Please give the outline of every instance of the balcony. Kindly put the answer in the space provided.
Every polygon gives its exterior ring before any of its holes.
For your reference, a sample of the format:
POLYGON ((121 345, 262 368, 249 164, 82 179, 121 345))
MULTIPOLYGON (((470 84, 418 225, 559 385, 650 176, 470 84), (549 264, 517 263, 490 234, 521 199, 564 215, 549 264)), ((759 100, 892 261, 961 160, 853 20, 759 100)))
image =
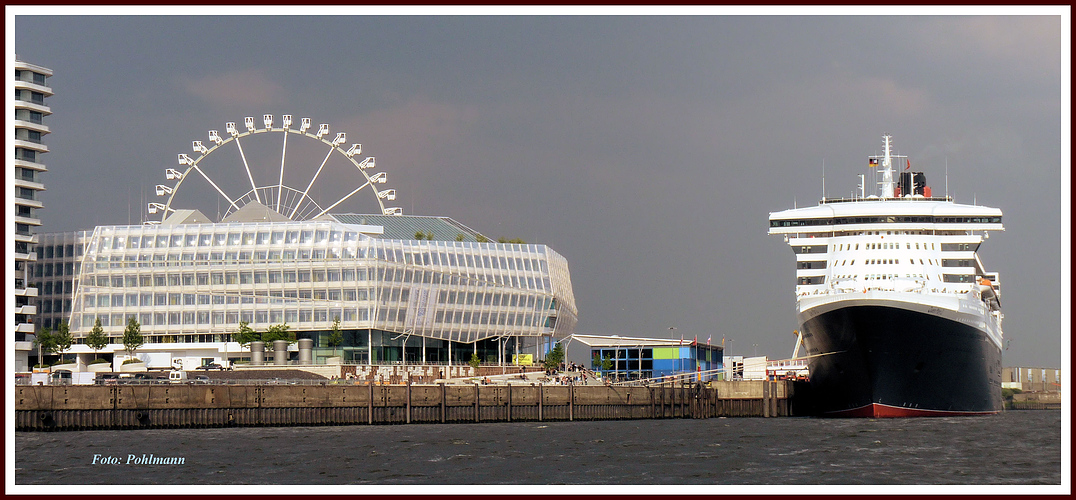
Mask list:
POLYGON ((14 157, 14 166, 34 170, 38 172, 47 172, 48 169, 45 163, 39 163, 40 158, 30 159, 19 156, 14 157))
MULTIPOLYGON (((14 146, 20 148, 37 151, 37 152, 42 153, 48 152, 48 147, 43 144, 40 140, 35 141, 28 138, 20 138, 16 137, 14 141, 14 146)), ((33 158, 26 161, 36 161, 33 158)), ((17 158, 18 159, 26 159, 24 158, 17 158)))
MULTIPOLYGON (((14 235, 13 239, 16 243, 37 244, 39 241, 39 236, 33 233, 25 234, 18 233, 14 235)), ((15 249, 17 260, 28 260, 26 259, 18 259, 19 256, 24 253, 32 253, 27 249, 23 249, 16 247, 15 249)))
POLYGON ((19 214, 14 216, 14 222, 21 224, 24 224, 36 226, 40 226, 42 221, 38 218, 35 218, 32 214, 28 215, 23 215, 19 214))
POLYGON ((39 95, 30 98, 32 103, 36 101, 35 97, 39 98, 43 101, 43 97, 48 97, 53 95, 52 89, 47 86, 47 80, 43 78, 38 79, 36 78, 32 80, 26 79, 18 79, 14 80, 14 85, 15 89, 37 93, 39 95))
POLYGON ((15 314, 37 315, 37 306, 33 305, 25 305, 20 307, 15 308, 15 314))
POLYGON ((15 279, 15 296, 26 297, 34 297, 38 296, 38 289, 33 287, 25 288, 25 280, 21 279, 15 279))
POLYGON ((34 333, 35 329, 35 325, 32 323, 17 323, 15 330, 18 333, 34 333))
POLYGON ((17 98, 15 103, 16 109, 27 109, 39 112, 45 115, 51 115, 51 109, 45 105, 43 99, 33 100, 26 100, 17 98))
POLYGON ((36 252, 20 253, 17 250, 14 255, 14 259, 16 262, 20 261, 37 262, 37 256, 36 252))
MULTIPOLYGON (((39 191, 45 190, 44 184, 34 181, 28 181, 23 179, 19 177, 15 177, 13 185, 17 188, 22 187, 39 191)), ((20 194, 16 194, 16 197, 20 197, 20 194)), ((20 199, 26 199, 25 197, 20 199)))

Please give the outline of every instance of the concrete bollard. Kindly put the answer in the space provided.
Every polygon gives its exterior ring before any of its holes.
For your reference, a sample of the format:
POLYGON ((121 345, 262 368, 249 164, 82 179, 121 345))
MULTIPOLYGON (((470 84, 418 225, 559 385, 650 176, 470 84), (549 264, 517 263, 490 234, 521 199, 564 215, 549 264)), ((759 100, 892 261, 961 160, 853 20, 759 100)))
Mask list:
POLYGON ((274 365, 288 365, 288 341, 284 340, 273 340, 274 358, 274 365))
POLYGON ((299 355, 298 362, 301 365, 308 365, 313 364, 312 359, 312 353, 313 339, 300 339, 298 342, 299 355))
POLYGON ((265 346, 264 342, 260 341, 250 342, 251 362, 252 365, 264 365, 264 350, 265 346))

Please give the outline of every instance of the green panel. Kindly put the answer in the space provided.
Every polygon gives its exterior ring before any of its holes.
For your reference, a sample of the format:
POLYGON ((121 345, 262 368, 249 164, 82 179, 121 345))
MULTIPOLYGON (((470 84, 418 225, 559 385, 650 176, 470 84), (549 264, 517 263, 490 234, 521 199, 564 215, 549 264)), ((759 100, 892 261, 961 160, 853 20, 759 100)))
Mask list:
POLYGON ((679 348, 653 348, 653 359, 679 359, 679 348))

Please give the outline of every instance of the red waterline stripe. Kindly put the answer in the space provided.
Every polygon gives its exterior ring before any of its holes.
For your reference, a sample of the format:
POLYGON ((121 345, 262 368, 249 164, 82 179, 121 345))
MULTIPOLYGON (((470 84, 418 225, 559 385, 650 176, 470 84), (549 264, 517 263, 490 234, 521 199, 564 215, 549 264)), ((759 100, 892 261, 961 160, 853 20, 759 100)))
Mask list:
POLYGON ((860 418, 893 418, 926 417, 969 416, 976 416, 996 414, 1000 411, 959 411, 937 410, 899 407, 875 403, 857 408, 832 412, 826 412, 824 416, 860 418))

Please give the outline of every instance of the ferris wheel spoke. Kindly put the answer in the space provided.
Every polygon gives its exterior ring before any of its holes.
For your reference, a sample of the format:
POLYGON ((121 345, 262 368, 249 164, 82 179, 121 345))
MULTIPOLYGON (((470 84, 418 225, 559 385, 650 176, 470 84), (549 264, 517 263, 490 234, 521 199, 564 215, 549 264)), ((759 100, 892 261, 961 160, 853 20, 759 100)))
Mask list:
POLYGON ((238 137, 236 137, 235 142, 237 146, 243 162, 244 166, 252 187, 256 200, 261 203, 260 197, 257 191, 257 187, 254 181, 243 149, 238 137))
POLYGON ((314 217, 315 219, 323 215, 364 188, 372 184, 368 181, 362 185, 354 190, 350 193, 328 207, 324 209, 314 217))
POLYGON ((295 213, 298 207, 307 196, 310 189, 322 170, 325 166, 332 153, 336 146, 331 146, 324 159, 305 190, 303 192, 288 218, 291 218, 295 213))
POLYGON ((288 134, 288 129, 286 127, 283 134, 283 145, 281 157, 280 171, 280 175, 278 183, 278 193, 276 207, 276 212, 281 212, 282 208, 281 203, 281 194, 283 191, 283 177, 286 154, 288 134))
POLYGON ((219 186, 203 171, 200 168, 196 163, 193 167, 197 172, 201 174, 220 195, 229 202, 229 204, 237 210, 239 208, 233 200, 223 192, 219 186))

